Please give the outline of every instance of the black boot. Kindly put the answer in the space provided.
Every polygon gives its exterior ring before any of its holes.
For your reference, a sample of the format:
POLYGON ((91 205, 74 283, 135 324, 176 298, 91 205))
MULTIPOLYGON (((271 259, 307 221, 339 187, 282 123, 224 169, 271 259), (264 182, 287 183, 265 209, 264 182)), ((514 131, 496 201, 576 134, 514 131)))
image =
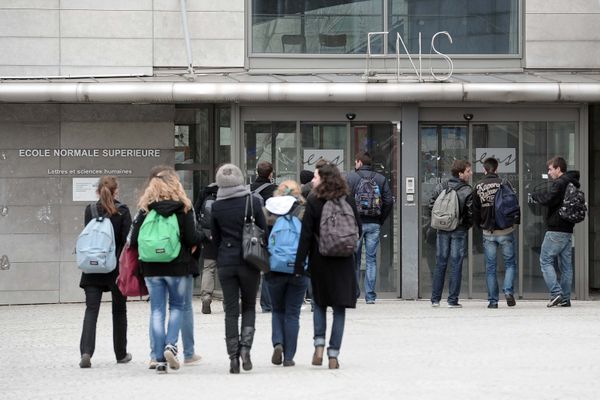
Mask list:
POLYGON ((255 328, 251 327, 243 327, 242 330, 240 340, 240 356, 242 360, 242 366, 245 371, 251 370, 253 366, 251 361, 250 354, 250 350, 252 346, 255 330, 255 328))
POLYGON ((227 350, 230 360, 230 373, 235 374, 240 374, 239 351, 239 340, 237 336, 232 338, 226 338, 226 344, 227 350))

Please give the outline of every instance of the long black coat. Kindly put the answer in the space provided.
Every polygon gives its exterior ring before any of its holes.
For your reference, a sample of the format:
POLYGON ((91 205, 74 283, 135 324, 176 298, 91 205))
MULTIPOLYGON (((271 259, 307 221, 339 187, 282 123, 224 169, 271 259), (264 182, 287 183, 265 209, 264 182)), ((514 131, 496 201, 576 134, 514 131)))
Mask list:
MULTIPOLYGON (((300 241, 296 258, 296 272, 303 271, 303 261, 308 255, 308 269, 311 279, 314 301, 320 306, 339 306, 349 308, 356 308, 356 289, 355 256, 343 257, 330 257, 321 255, 318 250, 318 240, 316 236, 319 232, 321 215, 325 200, 317 198, 315 194, 311 193, 307 200, 303 219, 300 241)), ((346 196, 346 200, 352 208, 359 227, 359 233, 362 234, 360 219, 354 200, 351 196, 346 196)))
MULTIPOLYGON (((117 267, 111 273, 100 273, 92 274, 82 273, 79 286, 83 288, 87 286, 97 286, 102 288, 105 292, 110 291, 112 286, 116 284, 116 280, 119 272, 119 267, 118 260, 127 238, 128 233, 131 225, 131 217, 129 209, 125 204, 115 201, 118 213, 110 217, 114 232, 117 262, 117 267)), ((84 218, 84 222, 86 226, 92 219, 92 213, 89 205, 85 208, 84 218)), ((98 201, 96 205, 99 215, 104 215, 104 210, 98 201)))

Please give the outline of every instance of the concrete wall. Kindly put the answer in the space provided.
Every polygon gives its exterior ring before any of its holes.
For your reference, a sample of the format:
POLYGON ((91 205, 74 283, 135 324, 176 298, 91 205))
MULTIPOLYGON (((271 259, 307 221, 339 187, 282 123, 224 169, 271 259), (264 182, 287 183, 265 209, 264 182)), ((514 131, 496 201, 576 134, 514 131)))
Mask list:
MULTIPOLYGON (((179 0, 16 0, 0 2, 0 76, 26 76, 139 74, 152 75, 153 67, 187 65, 187 61, 180 9, 179 0)), ((231 0, 220 2, 208 0, 188 1, 188 22, 191 39, 194 65, 201 67, 241 67, 244 63, 244 0, 231 0)))
POLYGON ((12 304, 81 301, 84 293, 78 286, 80 273, 75 263, 74 247, 77 236, 83 227, 83 213, 86 202, 73 201, 73 178, 100 176, 81 172, 56 175, 49 170, 126 169, 119 177, 121 200, 130 206, 132 213, 136 211, 136 202, 151 167, 158 164, 172 165, 174 161, 174 106, 168 105, 0 105, 0 210, 4 209, 5 213, 0 213, 0 261, 5 255, 10 265, 0 265, 0 304, 12 304), (113 157, 20 157, 19 149, 124 149, 160 149, 160 157, 117 158, 113 157))
POLYGON ((600 64, 600 30, 596 27, 600 26, 600 2, 589 0, 527 0, 525 14, 525 68, 598 68, 600 64))

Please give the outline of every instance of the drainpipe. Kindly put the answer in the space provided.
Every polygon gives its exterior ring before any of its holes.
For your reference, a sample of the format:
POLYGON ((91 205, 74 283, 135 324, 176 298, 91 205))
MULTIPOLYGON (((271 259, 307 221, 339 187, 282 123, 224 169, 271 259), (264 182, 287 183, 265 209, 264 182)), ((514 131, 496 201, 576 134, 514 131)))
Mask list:
POLYGON ((187 15, 187 11, 186 0, 180 0, 180 4, 182 21, 184 35, 185 39, 187 56, 188 71, 191 76, 194 76, 192 53, 191 44, 188 26, 187 15))

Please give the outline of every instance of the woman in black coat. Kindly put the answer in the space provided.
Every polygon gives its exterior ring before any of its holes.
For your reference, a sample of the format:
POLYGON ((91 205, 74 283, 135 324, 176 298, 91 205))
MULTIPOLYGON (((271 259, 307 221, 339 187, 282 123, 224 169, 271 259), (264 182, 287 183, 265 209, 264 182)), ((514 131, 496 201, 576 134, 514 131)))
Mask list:
MULTIPOLYGON (((111 291, 112 299, 113 333, 113 344, 117 363, 127 363, 132 359, 131 354, 127 353, 127 327, 126 298, 122 295, 117 286, 116 281, 119 271, 118 261, 117 266, 111 273, 82 273, 79 286, 85 291, 86 301, 86 307, 80 343, 80 349, 81 359, 79 364, 81 368, 91 368, 91 358, 95 350, 96 326, 103 292, 111 291)), ((99 181, 97 192, 99 199, 95 206, 99 216, 105 215, 109 217, 114 231, 116 258, 118 259, 123 248, 131 225, 131 216, 128 207, 116 200, 118 193, 118 183, 115 176, 102 176, 99 181)), ((88 205, 85 210, 84 221, 86 226, 92 219, 92 205, 88 205)))
POLYGON ((314 307, 313 317, 314 325, 314 342, 315 350, 312 361, 312 365, 321 365, 326 341, 326 309, 330 306, 333 310, 333 324, 327 353, 329 360, 329 369, 339 368, 338 358, 344 330, 346 308, 356 308, 356 277, 354 269, 355 261, 353 254, 346 257, 331 257, 320 255, 318 241, 322 211, 327 200, 339 199, 348 203, 353 211, 359 234, 361 227, 359 216, 353 198, 348 195, 349 191, 346 183, 336 166, 328 163, 320 166, 315 171, 313 182, 313 191, 308 197, 304 214, 300 242, 295 263, 295 274, 299 275, 304 273, 303 263, 308 255, 308 268, 311 278, 314 307))
POLYGON ((250 354, 254 336, 255 326, 255 308, 257 292, 260 279, 260 272, 245 262, 242 255, 242 236, 244 224, 246 217, 250 217, 250 208, 246 202, 252 202, 253 215, 257 226, 266 231, 266 224, 260 200, 255 196, 251 195, 249 188, 244 184, 244 178, 240 169, 232 164, 225 164, 218 169, 216 176, 216 182, 218 186, 217 198, 212 207, 212 219, 211 230, 213 242, 217 249, 217 260, 218 276, 223 291, 225 314, 225 330, 227 351, 230 359, 230 373, 240 373, 239 359, 241 356, 243 369, 248 370, 252 369, 250 354), (238 327, 240 311, 238 306, 241 298, 241 336, 238 327))

